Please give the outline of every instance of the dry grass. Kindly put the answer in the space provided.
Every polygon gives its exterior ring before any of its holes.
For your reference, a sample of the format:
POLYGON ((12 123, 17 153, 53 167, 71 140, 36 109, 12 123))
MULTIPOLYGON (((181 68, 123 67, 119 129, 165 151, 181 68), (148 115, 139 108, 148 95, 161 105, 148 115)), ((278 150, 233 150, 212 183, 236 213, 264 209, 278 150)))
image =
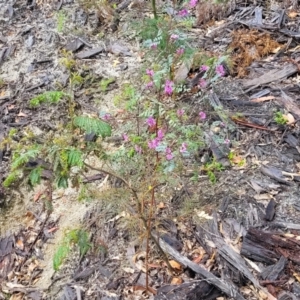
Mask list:
POLYGON ((232 50, 232 57, 234 68, 234 72, 240 77, 246 76, 248 72, 246 68, 251 65, 252 61, 259 60, 271 53, 275 53, 279 49, 281 45, 276 41, 271 38, 270 34, 266 33, 261 33, 256 30, 241 29, 233 32, 232 41, 230 45, 230 49, 232 50))

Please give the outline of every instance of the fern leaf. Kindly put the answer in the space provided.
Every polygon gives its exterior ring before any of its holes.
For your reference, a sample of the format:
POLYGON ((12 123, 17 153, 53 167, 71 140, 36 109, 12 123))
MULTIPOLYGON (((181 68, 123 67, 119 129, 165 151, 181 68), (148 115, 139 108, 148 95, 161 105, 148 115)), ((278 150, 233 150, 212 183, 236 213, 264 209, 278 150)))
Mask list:
POLYGON ((82 154, 82 152, 77 149, 70 149, 68 152, 68 165, 71 167, 75 166, 82 167, 83 163, 82 154))
POLYGON ((58 271, 59 268, 63 262, 63 261, 67 256, 68 255, 70 250, 69 245, 68 245, 64 243, 64 244, 60 246, 54 255, 53 262, 53 267, 55 271, 58 271))
POLYGON ((7 188, 19 178, 20 174, 20 172, 16 171, 12 171, 14 172, 9 173, 5 180, 4 179, 3 186, 7 188))
POLYGON ((102 121, 94 118, 92 118, 85 116, 79 116, 74 118, 74 125, 85 131, 88 134, 93 133, 99 135, 103 137, 106 137, 111 135, 111 126, 105 122, 102 121))
POLYGON ((57 184, 58 188, 67 188, 68 186, 68 178, 65 176, 59 176, 57 180, 57 184))
POLYGON ((79 247, 81 257, 82 256, 84 256, 88 251, 91 246, 89 243, 89 239, 88 234, 87 232, 83 230, 79 230, 77 234, 78 236, 78 241, 77 243, 79 247))
POLYGON ((31 107, 36 107, 40 105, 41 103, 46 102, 53 104, 55 104, 59 102, 65 94, 65 93, 58 91, 47 91, 49 92, 44 92, 44 93, 37 96, 31 99, 30 102, 29 101, 31 107))
POLYGON ((40 167, 36 167, 38 168, 35 168, 30 172, 29 177, 30 182, 32 186, 34 186, 39 183, 40 183, 41 177, 42 168, 40 167))
POLYGON ((29 161, 30 158, 35 158, 39 153, 39 149, 31 149, 23 153, 22 153, 14 159, 11 165, 12 170, 15 170, 22 166, 29 161))

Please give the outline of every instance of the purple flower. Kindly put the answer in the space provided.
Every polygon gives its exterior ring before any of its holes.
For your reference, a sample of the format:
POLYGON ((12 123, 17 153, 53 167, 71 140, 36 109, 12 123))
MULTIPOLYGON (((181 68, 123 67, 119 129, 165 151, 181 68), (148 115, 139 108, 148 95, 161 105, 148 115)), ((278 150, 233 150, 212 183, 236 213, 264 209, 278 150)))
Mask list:
POLYGON ((219 64, 221 65, 217 65, 216 67, 216 71, 217 75, 220 75, 218 76, 223 77, 225 74, 225 70, 223 66, 224 65, 219 64))
POLYGON ((183 153, 187 151, 187 144, 186 143, 182 143, 182 144, 179 151, 181 152, 179 153, 183 153))
POLYGON ((205 65, 203 65, 200 67, 200 71, 205 71, 205 72, 209 70, 209 66, 205 65))
POLYGON ((229 139, 225 139, 224 144, 229 145, 230 141, 229 139))
POLYGON ((150 76, 151 77, 155 76, 154 75, 154 71, 150 69, 147 69, 146 72, 146 74, 150 76))
POLYGON ((153 81, 148 82, 146 85, 147 90, 148 89, 152 88, 154 84, 153 81))
POLYGON ((162 129, 159 129, 157 133, 157 140, 160 141, 163 139, 164 135, 164 133, 162 129))
POLYGON ((129 140, 129 139, 128 135, 124 133, 123 135, 122 135, 125 142, 128 142, 129 140))
POLYGON ((111 118, 111 114, 107 113, 105 113, 101 118, 106 121, 110 120, 111 118))
POLYGON ((166 159, 168 160, 172 160, 174 156, 173 155, 171 150, 168 146, 168 148, 166 148, 166 159))
POLYGON ((205 88, 207 85, 207 83, 205 79, 201 78, 200 78, 199 82, 199 86, 202 88, 205 88))
POLYGON ((149 127, 154 127, 156 124, 156 120, 151 116, 146 120, 148 121, 146 121, 149 127))
POLYGON ((185 111, 184 109, 178 109, 177 111, 177 115, 179 118, 183 116, 185 111))
POLYGON ((155 149, 159 144, 159 140, 156 138, 150 141, 148 141, 148 147, 151 149, 155 149))
POLYGON ((164 90, 166 95, 167 94, 169 97, 173 92, 173 82, 169 80, 166 80, 165 86, 164 90))
POLYGON ((142 148, 140 146, 136 145, 135 146, 135 151, 139 154, 143 153, 142 152, 142 148))
POLYGON ((179 11, 178 14, 180 17, 185 17, 189 14, 187 10, 188 9, 183 9, 179 11))
POLYGON ((180 48, 176 50, 176 54, 178 55, 182 55, 184 53, 184 49, 182 48, 180 48))
POLYGON ((199 116, 201 120, 205 120, 206 118, 206 113, 202 111, 200 113, 199 111, 199 116))
POLYGON ((194 8, 196 5, 198 1, 199 0, 190 0, 189 4, 191 8, 194 8))
POLYGON ((171 40, 174 41, 178 39, 179 37, 180 36, 176 34, 172 34, 170 37, 171 40))
POLYGON ((157 43, 152 43, 154 44, 151 44, 150 48, 153 50, 157 49, 157 43))

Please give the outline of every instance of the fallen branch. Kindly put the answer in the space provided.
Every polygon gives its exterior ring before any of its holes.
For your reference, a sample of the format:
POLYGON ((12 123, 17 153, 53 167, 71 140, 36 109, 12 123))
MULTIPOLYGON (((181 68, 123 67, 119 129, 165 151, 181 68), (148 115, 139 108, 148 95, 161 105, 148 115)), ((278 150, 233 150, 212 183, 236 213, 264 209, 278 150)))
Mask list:
MULTIPOLYGON (((195 272, 199 274, 203 277, 204 277, 207 282, 214 285, 215 286, 230 297, 232 297, 237 300, 245 300, 245 299, 239 292, 236 286, 231 283, 226 282, 223 280, 217 277, 202 267, 195 263, 191 261, 186 257, 181 255, 181 254, 168 244, 161 239, 160 238, 159 243, 162 249, 171 256, 178 262, 182 265, 191 269, 195 272)), ((157 239, 158 237, 153 234, 157 239)))

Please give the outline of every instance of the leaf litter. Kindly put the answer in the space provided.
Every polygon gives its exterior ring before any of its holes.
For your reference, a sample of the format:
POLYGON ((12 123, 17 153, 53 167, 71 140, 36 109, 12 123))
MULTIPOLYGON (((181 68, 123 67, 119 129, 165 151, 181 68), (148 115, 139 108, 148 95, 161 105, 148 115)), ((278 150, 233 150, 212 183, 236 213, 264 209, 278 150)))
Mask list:
MULTIPOLYGON (((159 233, 161 245, 170 257, 174 273, 169 272, 153 246, 149 260, 151 285, 150 296, 145 289, 145 245, 143 237, 131 247, 130 255, 126 255, 131 235, 122 221, 128 221, 130 214, 114 215, 99 203, 90 205, 75 202, 77 190, 62 191, 54 197, 53 214, 47 215, 40 200, 44 196, 37 190, 32 193, 21 187, 7 198, 25 199, 21 204, 13 203, 2 220, 0 246, 1 293, 10 294, 12 299, 74 299, 80 297, 88 299, 119 299, 123 297, 130 299, 222 299, 283 299, 288 296, 299 297, 299 229, 298 179, 300 158, 299 151, 298 98, 299 88, 296 74, 299 70, 297 53, 296 48, 298 11, 294 1, 284 1, 271 9, 264 3, 259 6, 251 1, 247 7, 236 1, 229 1, 221 8, 200 0, 197 9, 197 22, 208 35, 203 37, 210 52, 227 48, 236 53, 236 73, 242 78, 227 77, 219 83, 207 108, 207 114, 224 121, 222 110, 226 110, 236 125, 226 132, 229 140, 234 140, 239 154, 230 162, 237 165, 246 160, 245 168, 227 168, 219 174, 217 183, 213 186, 203 180, 196 186, 187 183, 181 193, 171 192, 168 205, 159 205, 162 220, 171 220, 160 226, 165 229, 159 233), (82 257, 76 247, 70 248, 70 254, 59 271, 54 273, 52 267, 53 253, 67 229, 82 224, 92 232, 91 240, 96 247, 82 257), (189 201, 191 193, 197 195, 201 208, 190 218, 175 213, 182 204, 189 201), (273 121, 273 111, 282 110, 289 122, 285 128, 273 121), (8 229, 15 230, 14 234, 4 234, 8 229), (282 15, 290 19, 286 24, 282 15), (255 102, 258 106, 252 106, 247 102, 255 102), (203 4, 208 13, 203 15, 203 4), (18 231, 16 224, 23 224, 18 231), (219 23, 211 19, 224 21, 219 23)), ((118 82, 134 77, 138 67, 134 46, 109 32, 108 44, 100 44, 92 36, 72 38, 65 33, 66 41, 60 41, 54 18, 54 4, 41 1, 35 6, 25 1, 16 3, 7 0, 1 8, 1 17, 5 29, 0 37, 1 47, 0 53, 1 75, 5 82, 1 89, 0 106, 1 134, 8 134, 9 129, 17 127, 25 130, 27 125, 36 126, 41 135, 56 125, 54 121, 65 117, 49 107, 33 112, 25 103, 36 95, 54 88, 56 83, 65 84, 65 70, 58 68, 59 44, 76 53, 78 59, 85 60, 98 78, 116 78, 118 82), (28 13, 33 21, 23 29, 22 18, 28 18, 28 13), (116 58, 128 67, 117 67, 116 58)), ((75 12, 72 22, 79 26, 87 23, 96 29, 100 25, 113 32, 118 27, 114 12, 108 7, 95 15, 95 20, 75 3, 62 1, 59 7, 75 12)), ((207 134, 210 146, 198 155, 203 162, 206 153, 220 160, 228 156, 228 150, 218 143, 218 129, 207 134)), ((112 107, 110 101, 116 90, 111 90, 105 95, 100 109, 86 96, 82 110, 98 112, 112 107)), ((6 169, 9 162, 9 149, 1 150, 1 165, 6 169)), ((177 76, 182 81, 188 76, 190 69, 182 67, 177 76)), ((120 11, 123 17, 121 24, 126 24, 128 11, 120 11)))

